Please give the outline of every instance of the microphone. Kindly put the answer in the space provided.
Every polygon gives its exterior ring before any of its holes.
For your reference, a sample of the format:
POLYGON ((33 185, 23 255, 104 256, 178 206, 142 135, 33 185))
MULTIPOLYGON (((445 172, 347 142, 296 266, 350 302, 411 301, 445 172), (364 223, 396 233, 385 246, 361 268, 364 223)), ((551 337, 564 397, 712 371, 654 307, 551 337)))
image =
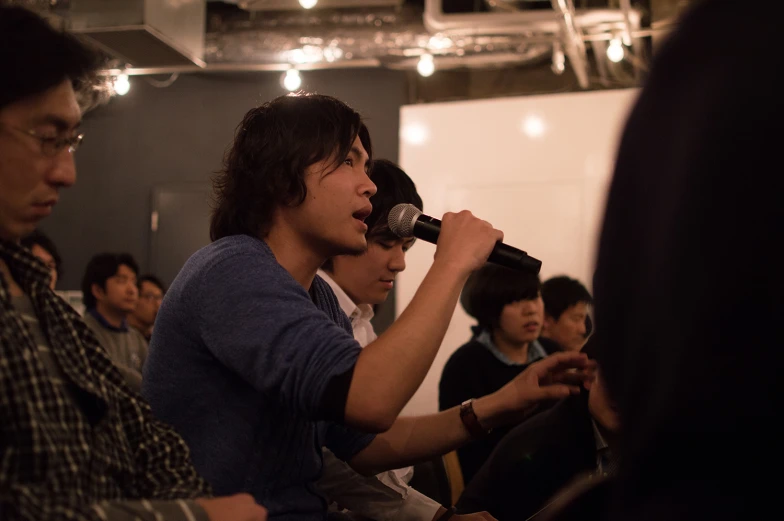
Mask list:
MULTIPOLYGON (((412 204, 401 203, 391 209, 388 216, 388 226, 393 233, 402 238, 415 237, 436 245, 440 233, 441 221, 432 217, 425 215, 412 204)), ((499 241, 495 246, 489 257, 488 261, 511 269, 529 271, 538 274, 541 268, 542 262, 532 257, 528 256, 526 252, 507 245, 499 241)))

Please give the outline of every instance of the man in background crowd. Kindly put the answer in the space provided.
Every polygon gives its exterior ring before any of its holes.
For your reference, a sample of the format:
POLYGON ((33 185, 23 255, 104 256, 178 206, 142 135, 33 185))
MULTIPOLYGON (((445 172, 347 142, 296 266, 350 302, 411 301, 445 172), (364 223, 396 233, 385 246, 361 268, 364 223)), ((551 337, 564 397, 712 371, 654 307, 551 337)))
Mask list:
POLYGON ((584 285, 577 280, 566 276, 557 276, 549 279, 543 283, 541 292, 544 305, 545 318, 540 340, 544 348, 550 353, 561 351, 580 351, 587 340, 590 308, 593 302, 592 296, 584 285))
POLYGON ((152 333, 155 320, 165 292, 165 286, 159 278, 150 274, 140 276, 137 283, 138 295, 138 299, 134 311, 127 317, 128 325, 139 331, 149 343, 152 333))
POLYGON ((147 342, 139 331, 128 326, 128 318, 136 308, 138 300, 137 280, 138 266, 129 254, 104 253, 94 256, 87 265, 82 282, 83 301, 86 309, 84 320, 93 332, 126 379, 127 383, 138 393, 141 389, 142 369, 147 356, 147 342))

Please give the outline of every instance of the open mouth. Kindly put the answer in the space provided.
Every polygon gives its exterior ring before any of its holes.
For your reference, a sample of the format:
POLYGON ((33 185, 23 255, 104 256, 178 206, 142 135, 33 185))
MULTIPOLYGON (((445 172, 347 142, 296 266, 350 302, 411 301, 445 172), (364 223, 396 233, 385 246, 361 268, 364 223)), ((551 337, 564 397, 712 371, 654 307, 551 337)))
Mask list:
POLYGON ((369 206, 355 212, 352 214, 353 218, 354 218, 362 222, 371 214, 372 210, 372 206, 369 206))

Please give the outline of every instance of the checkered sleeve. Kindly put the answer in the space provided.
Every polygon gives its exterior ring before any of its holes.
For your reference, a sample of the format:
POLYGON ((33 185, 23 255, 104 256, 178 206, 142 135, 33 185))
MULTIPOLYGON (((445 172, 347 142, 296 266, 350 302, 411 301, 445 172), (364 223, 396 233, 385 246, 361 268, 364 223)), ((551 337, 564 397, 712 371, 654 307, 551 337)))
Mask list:
POLYGON ((192 501, 185 500, 155 501, 142 500, 134 501, 104 501, 90 505, 79 504, 79 499, 75 497, 67 498, 44 493, 35 487, 17 486, 3 490, 0 500, 0 518, 4 521, 210 521, 206 512, 192 501))
POLYGON ((92 506, 92 510, 96 512, 102 521, 210 521, 209 515, 203 509, 192 501, 181 500, 167 501, 154 501, 143 500, 139 501, 127 501, 101 502, 92 506))
POLYGON ((212 492, 210 487, 204 479, 199 476, 192 464, 188 447, 182 438, 170 427, 154 418, 148 404, 134 393, 131 399, 125 401, 133 410, 127 412, 126 416, 131 416, 124 423, 127 437, 134 452, 136 475, 135 491, 136 496, 155 500, 184 499, 192 499, 200 497, 211 496, 212 492))
POLYGON ((38 484, 30 486, 16 483, 10 484, 0 476, 0 518, 4 521, 102 521, 97 513, 88 505, 82 504, 75 495, 68 496, 58 495, 47 489, 45 484, 38 484))

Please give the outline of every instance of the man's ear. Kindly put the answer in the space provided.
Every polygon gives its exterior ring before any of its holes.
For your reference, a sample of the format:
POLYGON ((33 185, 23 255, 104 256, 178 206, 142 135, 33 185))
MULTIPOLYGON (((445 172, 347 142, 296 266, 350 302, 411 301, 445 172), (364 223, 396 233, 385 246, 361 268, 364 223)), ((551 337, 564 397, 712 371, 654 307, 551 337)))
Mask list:
POLYGON ((96 284, 92 284, 91 288, 91 292, 94 298, 98 301, 102 301, 105 297, 105 291, 100 285, 96 284))

